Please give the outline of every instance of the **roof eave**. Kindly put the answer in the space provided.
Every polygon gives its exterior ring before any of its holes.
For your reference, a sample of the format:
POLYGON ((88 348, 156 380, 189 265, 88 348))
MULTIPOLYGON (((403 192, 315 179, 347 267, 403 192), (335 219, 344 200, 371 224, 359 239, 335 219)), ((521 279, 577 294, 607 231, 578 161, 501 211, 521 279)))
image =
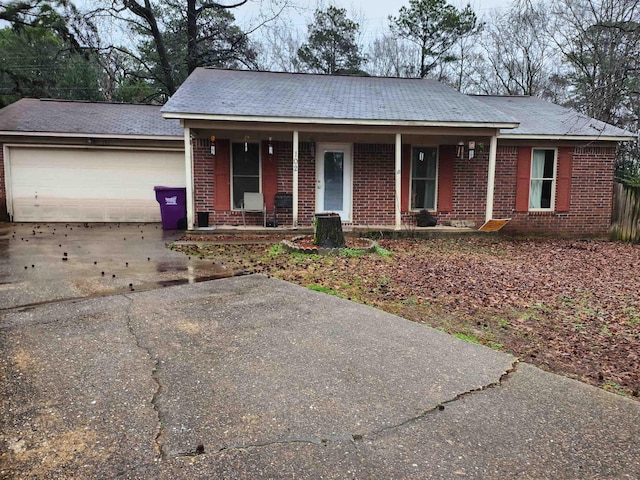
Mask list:
POLYGON ((138 135, 132 134, 128 135, 116 134, 99 134, 85 133, 53 132, 44 132, 32 131, 28 132, 24 131, 12 131, 0 130, 0 136, 40 137, 78 138, 96 138, 130 140, 184 140, 184 136, 164 135, 138 135))
POLYGON ((239 115, 220 115, 200 114, 169 112, 162 112, 163 117, 169 119, 194 120, 217 121, 254 122, 272 123, 334 125, 383 126, 392 126, 405 127, 409 126, 428 127, 454 127, 477 128, 490 128, 503 129, 516 128, 521 124, 512 122, 472 122, 430 121, 395 120, 355 119, 292 117, 282 117, 239 115))
POLYGON ((619 142, 636 141, 637 137, 635 136, 622 136, 600 135, 555 135, 533 134, 521 134, 510 133, 506 134, 500 134, 498 139, 539 140, 551 140, 558 141, 562 140, 581 141, 604 141, 619 142))

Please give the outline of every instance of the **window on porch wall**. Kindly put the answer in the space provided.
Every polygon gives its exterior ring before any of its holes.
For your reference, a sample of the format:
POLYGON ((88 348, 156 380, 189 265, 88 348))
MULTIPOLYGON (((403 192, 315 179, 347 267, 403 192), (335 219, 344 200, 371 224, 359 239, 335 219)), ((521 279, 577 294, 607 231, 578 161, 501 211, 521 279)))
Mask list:
POLYGON ((411 210, 420 210, 424 209, 431 210, 435 210, 436 206, 437 164, 437 147, 412 147, 411 168, 411 210))
POLYGON ((531 166, 531 174, 529 200, 529 206, 530 210, 548 210, 553 209, 553 204, 555 185, 555 167, 556 149, 534 149, 533 152, 531 166))
POLYGON ((258 143, 243 143, 232 143, 232 156, 231 160, 232 164, 232 197, 233 201, 232 208, 236 210, 242 209, 242 204, 245 192, 260 192, 260 173, 261 169, 260 160, 260 149, 258 143))

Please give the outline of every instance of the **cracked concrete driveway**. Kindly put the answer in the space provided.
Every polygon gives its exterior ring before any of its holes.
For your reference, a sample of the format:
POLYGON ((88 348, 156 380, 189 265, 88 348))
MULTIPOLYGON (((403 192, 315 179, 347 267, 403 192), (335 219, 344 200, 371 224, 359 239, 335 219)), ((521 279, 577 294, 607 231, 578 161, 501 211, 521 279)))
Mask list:
MULTIPOLYGON (((122 263, 132 252, 111 239, 111 257, 92 259, 93 249, 72 268, 62 267, 60 277, 74 279, 29 301, 38 283, 29 266, 24 274, 24 259, 0 260, 0 273, 15 287, 0 292, 12 301, 0 311, 0 478, 121 478, 125 479, 262 478, 501 478, 640 478, 640 404, 518 362, 513 357, 465 342, 380 311, 262 276, 239 277, 153 289, 155 274, 142 267, 149 257, 159 256, 183 266, 192 262, 164 249, 161 232, 122 271, 124 284, 101 284, 101 273, 83 300, 82 276, 97 275, 92 261, 122 263), (126 290, 128 280, 137 278, 144 289, 126 290)), ((100 244, 103 228, 80 230, 88 244, 100 244)), ((62 247, 39 240, 43 252, 62 247)), ((8 252, 16 240, 9 236, 8 252)))

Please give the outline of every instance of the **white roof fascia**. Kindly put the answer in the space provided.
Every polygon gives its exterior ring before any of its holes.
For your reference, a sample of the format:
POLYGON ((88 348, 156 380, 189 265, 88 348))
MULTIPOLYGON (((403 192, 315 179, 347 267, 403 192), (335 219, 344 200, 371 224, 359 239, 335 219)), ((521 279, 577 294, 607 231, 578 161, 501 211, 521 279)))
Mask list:
POLYGON ((479 128, 517 128, 520 124, 508 122, 502 123, 458 122, 395 120, 373 120, 351 119, 315 118, 283 117, 271 117, 249 116, 194 114, 190 114, 167 112, 162 112, 163 117, 168 119, 225 121, 279 123, 304 124, 344 125, 375 126, 409 126, 432 127, 456 127, 479 128))
POLYGON ((104 134, 76 133, 41 132, 9 131, 0 131, 0 136, 18 136, 31 137, 35 136, 46 137, 75 138, 93 138, 116 139, 143 140, 171 140, 184 141, 184 136, 170 136, 148 135, 124 135, 120 134, 116 135, 104 134))
POLYGON ((551 140, 558 141, 562 140, 581 141, 609 141, 613 142, 636 141, 636 136, 601 136, 595 135, 591 136, 577 135, 556 135, 526 134, 500 134, 497 138, 502 139, 529 140, 551 140))

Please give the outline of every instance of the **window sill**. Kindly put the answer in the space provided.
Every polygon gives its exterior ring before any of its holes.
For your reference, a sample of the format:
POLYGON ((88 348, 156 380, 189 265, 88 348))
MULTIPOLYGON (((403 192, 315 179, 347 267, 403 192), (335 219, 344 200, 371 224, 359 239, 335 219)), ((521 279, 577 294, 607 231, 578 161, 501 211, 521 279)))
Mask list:
POLYGON ((555 216, 556 212, 552 210, 542 210, 540 211, 529 211, 528 214, 530 216, 555 216))

